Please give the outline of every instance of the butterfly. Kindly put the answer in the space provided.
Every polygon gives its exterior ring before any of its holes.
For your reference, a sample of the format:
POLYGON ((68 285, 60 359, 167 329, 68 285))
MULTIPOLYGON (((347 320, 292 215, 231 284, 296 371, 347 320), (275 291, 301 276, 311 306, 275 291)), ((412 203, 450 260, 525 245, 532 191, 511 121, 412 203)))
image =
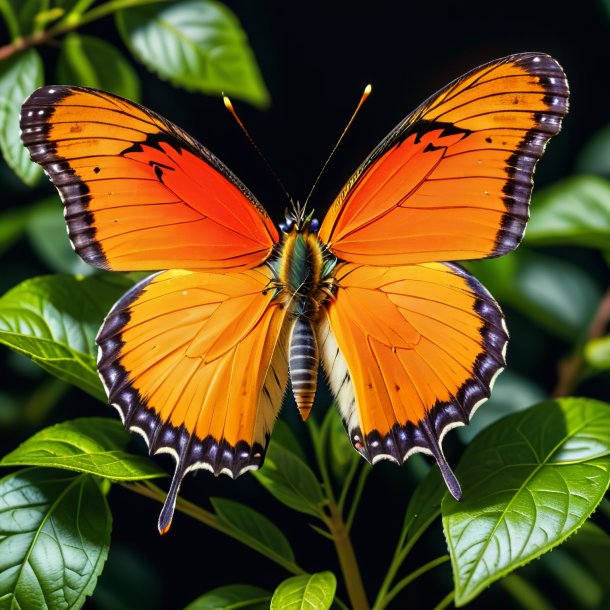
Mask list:
POLYGON ((490 394, 495 379, 504 367, 508 334, 501 309, 486 289, 463 268, 451 262, 500 256, 514 250, 522 239, 528 218, 534 168, 550 137, 558 133, 568 108, 568 85, 562 68, 551 56, 526 52, 491 61, 452 81, 401 121, 366 158, 332 203, 321 223, 297 204, 278 230, 250 190, 215 156, 189 135, 151 110, 103 91, 72 86, 46 86, 37 90, 24 102, 20 120, 23 142, 57 188, 63 202, 70 240, 76 252, 89 264, 112 271, 158 271, 129 290, 112 308, 97 335, 99 375, 126 428, 144 437, 152 454, 167 453, 175 459, 175 471, 158 524, 161 534, 169 530, 182 478, 195 468, 236 477, 260 466, 289 381, 303 420, 310 413, 315 397, 318 366, 321 362, 353 447, 372 464, 385 458, 401 464, 414 452, 432 454, 453 497, 461 498, 460 485, 443 454, 442 439, 450 429, 465 424, 490 394))

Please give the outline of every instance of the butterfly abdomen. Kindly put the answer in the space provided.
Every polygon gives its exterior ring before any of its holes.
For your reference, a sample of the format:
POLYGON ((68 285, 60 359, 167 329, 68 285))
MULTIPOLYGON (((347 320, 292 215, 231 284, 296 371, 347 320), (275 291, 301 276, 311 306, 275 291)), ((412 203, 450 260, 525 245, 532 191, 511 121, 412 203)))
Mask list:
POLYGON ((290 339, 289 358, 289 365, 291 382, 294 395, 301 417, 305 422, 310 412, 315 398, 319 357, 317 341, 310 320, 305 317, 300 316, 295 318, 290 339))

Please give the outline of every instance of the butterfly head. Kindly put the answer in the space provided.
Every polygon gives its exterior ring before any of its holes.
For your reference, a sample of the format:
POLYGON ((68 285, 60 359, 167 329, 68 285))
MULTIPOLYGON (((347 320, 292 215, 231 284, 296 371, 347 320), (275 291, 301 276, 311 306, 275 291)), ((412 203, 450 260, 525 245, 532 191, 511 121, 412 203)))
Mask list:
POLYGON ((313 211, 306 215, 305 212, 305 207, 296 202, 291 210, 286 209, 285 214, 285 221, 279 224, 280 230, 286 235, 293 233, 301 233, 314 234, 318 232, 320 225, 318 218, 313 218, 313 211))

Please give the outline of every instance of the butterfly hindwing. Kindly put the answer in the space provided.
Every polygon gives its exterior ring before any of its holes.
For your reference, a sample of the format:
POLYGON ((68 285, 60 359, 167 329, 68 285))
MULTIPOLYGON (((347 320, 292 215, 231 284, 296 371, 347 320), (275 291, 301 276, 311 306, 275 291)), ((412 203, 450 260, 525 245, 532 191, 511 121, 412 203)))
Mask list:
POLYGON ((117 408, 127 429, 145 437, 151 453, 170 453, 176 461, 176 469, 167 502, 159 522, 160 531, 167 531, 181 480, 188 471, 201 468, 235 477, 262 464, 265 448, 281 403, 288 376, 284 325, 285 309, 272 300, 273 294, 265 289, 272 276, 268 267, 264 266, 241 272, 221 273, 178 270, 163 272, 145 280, 128 292, 109 313, 98 335, 99 355, 98 368, 112 405, 117 408))
POLYGON ((554 59, 544 54, 527 53, 507 57, 479 67, 453 82, 433 96, 407 117, 381 142, 350 179, 327 213, 320 230, 320 237, 339 259, 373 265, 387 265, 485 258, 508 253, 520 243, 528 217, 534 168, 550 137, 558 133, 568 106, 568 85, 562 69, 554 59))
POLYGON ((24 103, 21 115, 22 138, 33 160, 42 166, 59 191, 65 206, 65 216, 74 250, 88 263, 110 270, 156 270, 168 268, 206 269, 229 269, 250 268, 261 264, 270 254, 279 234, 265 211, 246 187, 221 162, 199 143, 165 119, 141 106, 105 92, 77 87, 51 86, 36 90, 24 103))
POLYGON ((325 309, 318 333, 322 362, 353 445, 365 458, 374 463, 380 459, 388 459, 401 463, 416 450, 430 453, 436 458, 452 493, 459 497, 459 486, 442 454, 441 443, 444 434, 453 427, 466 424, 474 411, 489 395, 495 378, 503 368, 508 337, 501 311, 494 299, 476 279, 456 265, 439 263, 386 267, 341 263, 336 270, 337 296, 325 309))

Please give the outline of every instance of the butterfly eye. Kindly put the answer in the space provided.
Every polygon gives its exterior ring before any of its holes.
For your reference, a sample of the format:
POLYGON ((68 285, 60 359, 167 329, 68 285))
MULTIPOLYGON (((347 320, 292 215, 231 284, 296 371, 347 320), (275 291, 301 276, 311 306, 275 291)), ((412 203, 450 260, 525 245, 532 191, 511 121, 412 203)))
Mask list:
POLYGON ((290 218, 286 218, 285 222, 279 224, 279 226, 280 230, 284 233, 289 233, 292 228, 294 221, 290 218))
POLYGON ((318 219, 317 218, 313 218, 310 223, 310 232, 315 233, 317 233, 319 229, 320 225, 320 223, 318 219))

